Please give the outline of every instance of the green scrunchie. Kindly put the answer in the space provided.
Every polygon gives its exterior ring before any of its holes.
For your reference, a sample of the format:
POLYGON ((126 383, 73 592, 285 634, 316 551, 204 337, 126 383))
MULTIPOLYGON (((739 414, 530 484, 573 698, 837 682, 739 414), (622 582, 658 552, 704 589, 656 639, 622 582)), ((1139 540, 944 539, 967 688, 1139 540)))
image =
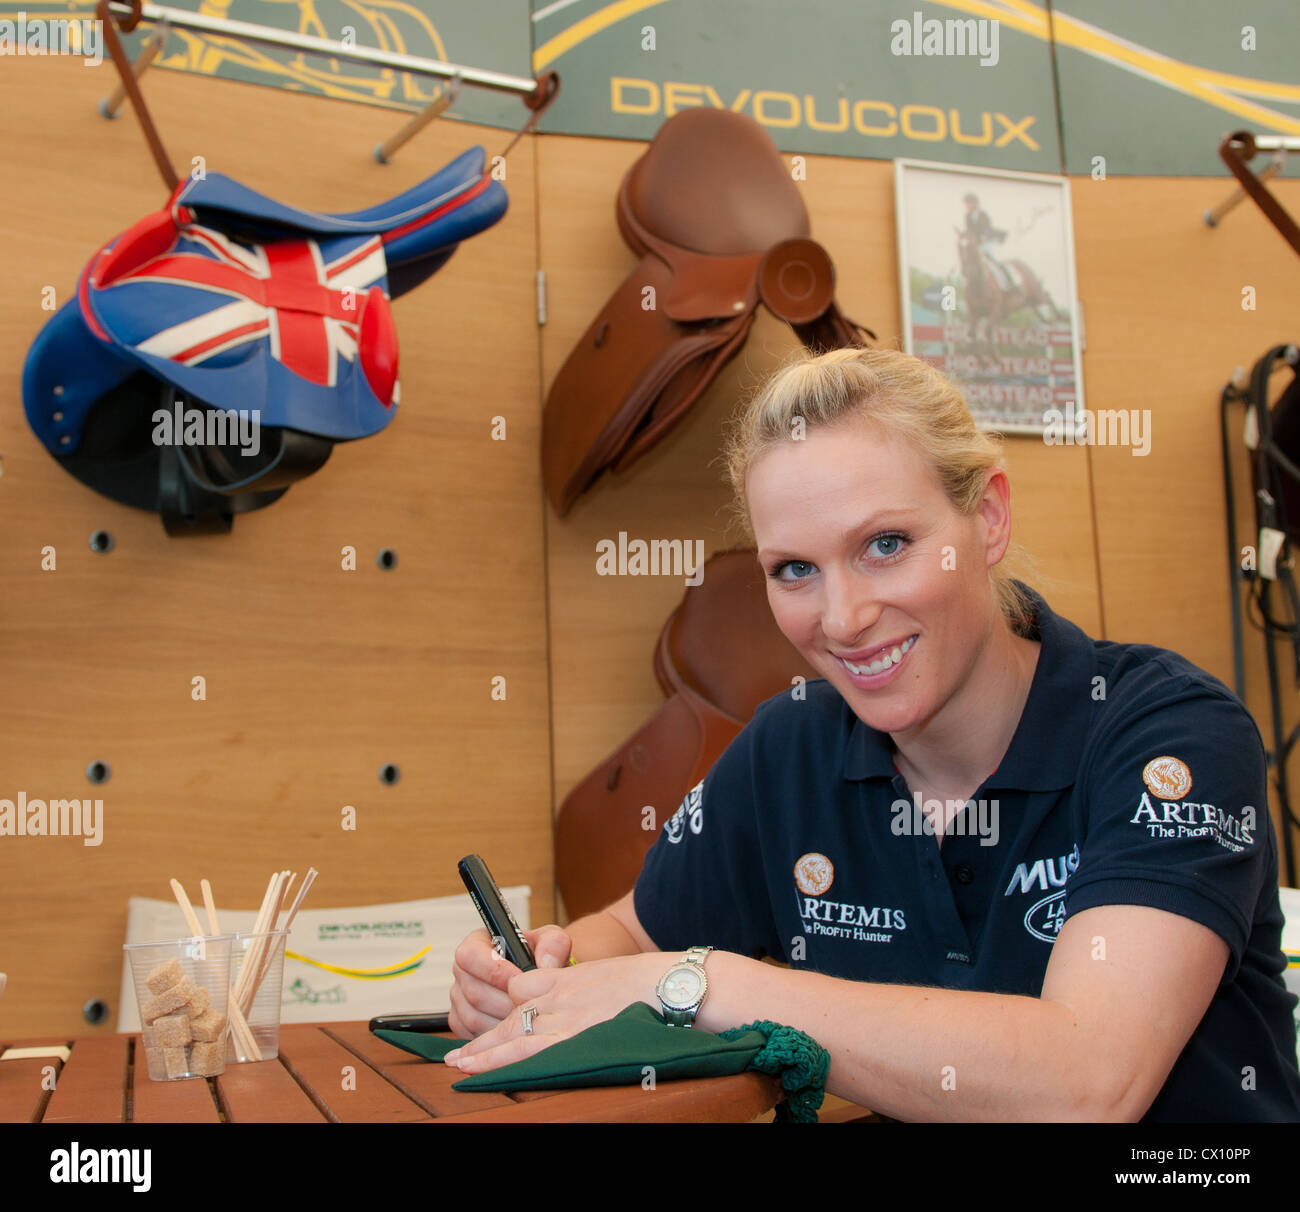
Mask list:
POLYGON ((720 1033, 722 1038, 732 1038, 749 1031, 759 1032, 767 1037, 767 1043, 750 1061, 749 1067, 779 1078, 787 1098, 776 1107, 776 1122, 816 1123, 818 1110, 823 1102, 830 1059, 829 1053, 808 1035, 796 1029, 762 1019, 740 1028, 720 1033))
MULTIPOLYGON (((790 1027, 763 1020, 719 1033, 669 1026, 663 1016, 644 1002, 636 1002, 615 1016, 522 1061, 461 1079, 451 1086, 456 1091, 486 1090, 507 1091, 640 1084, 645 1066, 652 1066, 658 1079, 665 1080, 731 1075, 751 1069, 779 1077, 787 1099, 776 1108, 777 1122, 817 1122, 817 1111, 823 1100, 830 1055, 811 1037, 790 1027)), ((435 1062, 464 1042, 432 1035, 383 1029, 374 1034, 397 1047, 435 1062)))

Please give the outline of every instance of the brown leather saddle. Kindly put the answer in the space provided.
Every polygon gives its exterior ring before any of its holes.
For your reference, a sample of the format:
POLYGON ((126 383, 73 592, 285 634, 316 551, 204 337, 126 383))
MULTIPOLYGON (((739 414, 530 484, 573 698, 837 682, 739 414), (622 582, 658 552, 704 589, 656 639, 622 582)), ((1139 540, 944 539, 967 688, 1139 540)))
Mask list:
POLYGON ((635 883, 646 853, 688 790, 697 784, 765 699, 794 686, 796 677, 817 678, 777 627, 767 602, 763 571, 752 548, 715 553, 705 564, 701 584, 690 588, 661 631, 654 657, 655 674, 668 699, 654 717, 570 792, 560 808, 555 829, 556 881, 572 918, 602 909, 626 893, 635 883))
POLYGON ((834 268, 824 249, 809 237, 809 221, 802 197, 769 134, 752 118, 726 110, 696 107, 669 118, 621 183, 615 211, 623 238, 641 258, 570 353, 551 387, 544 410, 542 448, 544 481, 553 507, 561 516, 606 468, 624 469, 665 436, 742 346, 752 326, 760 300, 816 352, 865 342, 861 335, 876 336, 842 315, 834 298, 834 268))

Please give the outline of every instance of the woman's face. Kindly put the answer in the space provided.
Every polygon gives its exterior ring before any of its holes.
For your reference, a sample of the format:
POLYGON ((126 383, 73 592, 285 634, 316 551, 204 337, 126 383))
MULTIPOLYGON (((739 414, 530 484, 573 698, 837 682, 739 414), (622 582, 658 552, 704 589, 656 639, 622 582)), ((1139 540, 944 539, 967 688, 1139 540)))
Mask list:
POLYGON ((934 471, 910 445, 888 436, 876 423, 857 420, 818 430, 764 453, 751 467, 747 481, 748 503, 773 614, 780 629, 817 672, 834 685, 865 724, 898 735, 926 722, 966 684, 997 619, 987 568, 1001 558, 1009 539, 1009 487, 1002 471, 991 472, 980 507, 971 518, 962 518, 950 504, 934 471))

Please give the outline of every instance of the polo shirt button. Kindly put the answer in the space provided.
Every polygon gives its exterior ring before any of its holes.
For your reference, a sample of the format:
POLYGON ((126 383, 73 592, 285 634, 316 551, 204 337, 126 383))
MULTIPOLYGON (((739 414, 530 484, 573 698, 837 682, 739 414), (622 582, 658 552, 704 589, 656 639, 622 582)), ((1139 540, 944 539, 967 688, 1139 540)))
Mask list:
POLYGON ((958 881, 963 884, 970 884, 974 878, 974 873, 972 868, 969 863, 963 862, 957 865, 955 869, 955 876, 958 881))

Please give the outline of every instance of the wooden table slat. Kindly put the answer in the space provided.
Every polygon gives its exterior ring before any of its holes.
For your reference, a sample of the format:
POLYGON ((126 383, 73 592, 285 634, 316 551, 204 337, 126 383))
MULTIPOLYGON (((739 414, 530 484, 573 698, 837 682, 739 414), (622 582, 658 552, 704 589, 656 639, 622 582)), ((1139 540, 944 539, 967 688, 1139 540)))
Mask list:
POLYGON ((377 1071, 322 1030, 281 1032, 280 1059, 303 1088, 310 1092, 317 1103, 327 1109, 327 1117, 335 1122, 427 1122, 432 1118, 420 1105, 400 1092, 377 1071), (349 1088, 345 1088, 345 1066, 351 1070, 349 1088))
POLYGON ((64 1065, 41 1122, 50 1123, 119 1123, 123 1121, 126 1083, 127 1046, 130 1037, 126 1035, 108 1035, 72 1040, 70 1060, 64 1065))
POLYGON ((156 1081, 150 1078, 141 1036, 134 1037, 134 1054, 131 1120, 137 1123, 173 1123, 177 1122, 220 1123, 221 1118, 207 1080, 199 1077, 170 1081, 156 1081))
POLYGON ((41 1121, 41 1113, 51 1092, 45 1089, 44 1077, 47 1066, 54 1066, 56 1087, 64 1063, 57 1057, 31 1057, 0 1062, 0 1123, 32 1123, 41 1121))
POLYGON ((326 1118, 278 1059, 227 1065, 224 1073, 215 1078, 220 1103, 229 1123, 313 1123, 326 1122, 326 1118))
POLYGON ((381 1040, 370 1032, 366 1023, 329 1024, 328 1033, 381 1073, 405 1094, 436 1118, 460 1112, 514 1107, 516 1101, 505 1094, 489 1092, 458 1092, 451 1089, 452 1083, 464 1076, 459 1070, 451 1069, 441 1063, 426 1061, 381 1040))
MULTIPOLYGON (((660 1083, 652 1092, 638 1085, 519 1093, 452 1091, 460 1071, 413 1056, 376 1038, 364 1021, 285 1025, 281 1032, 281 1058, 229 1067, 217 1079, 151 1082, 138 1037, 106 1034, 70 1041, 70 1061, 39 1057, 0 1063, 0 1123, 38 1118, 53 1123, 121 1123, 129 1094, 131 1119, 141 1122, 265 1122, 666 1122, 749 1121, 771 1109, 781 1096, 778 1081, 753 1072, 722 1078, 660 1083), (56 1089, 43 1104, 40 1071, 49 1063, 59 1065, 56 1089), (342 1089, 343 1068, 356 1066, 356 1091, 342 1089), (138 1059, 127 1091, 129 1045, 134 1045, 138 1059)), ((26 1047, 65 1041, 25 1040, 7 1046, 26 1047)))
POLYGON ((638 1085, 567 1091, 549 1091, 550 1098, 518 1103, 512 1110, 479 1111, 450 1115, 435 1122, 443 1123, 503 1122, 570 1123, 601 1121, 634 1122, 747 1122, 775 1105, 780 1085, 774 1079, 753 1071, 727 1077, 658 1083, 654 1090, 646 1090, 638 1085))

